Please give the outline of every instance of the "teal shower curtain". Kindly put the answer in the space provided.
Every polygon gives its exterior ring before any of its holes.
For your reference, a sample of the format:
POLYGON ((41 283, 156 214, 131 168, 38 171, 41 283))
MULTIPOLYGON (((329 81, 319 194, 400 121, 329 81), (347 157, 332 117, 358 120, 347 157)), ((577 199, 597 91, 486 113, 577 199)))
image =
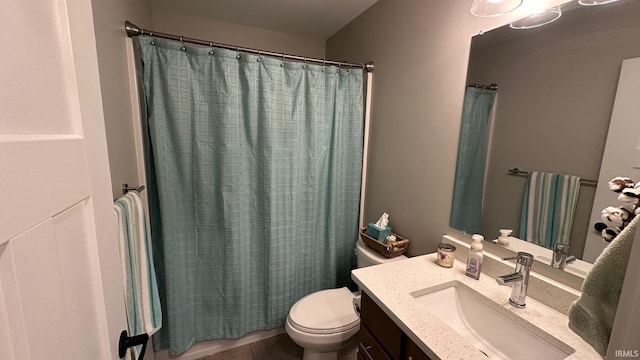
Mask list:
POLYGON ((486 160, 489 131, 489 120, 496 95, 496 90, 467 87, 465 94, 459 140, 455 179, 450 221, 450 226, 471 234, 480 232, 481 216, 483 196, 484 173, 486 160))
POLYGON ((290 306, 306 294, 319 290, 347 285, 355 262, 354 249, 358 234, 358 218, 363 149, 363 73, 361 69, 348 70, 286 61, 217 48, 186 47, 179 43, 142 36, 138 41, 142 55, 152 162, 149 178, 153 244, 165 323, 154 339, 157 348, 168 349, 172 355, 180 354, 196 342, 213 339, 234 339, 254 331, 283 327, 290 306))

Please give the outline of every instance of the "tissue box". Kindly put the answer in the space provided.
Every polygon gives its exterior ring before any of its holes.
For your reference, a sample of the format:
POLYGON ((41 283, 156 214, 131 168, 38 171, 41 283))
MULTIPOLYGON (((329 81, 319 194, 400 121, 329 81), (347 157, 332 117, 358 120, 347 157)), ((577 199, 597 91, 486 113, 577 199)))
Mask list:
POLYGON ((367 226, 366 234, 371 237, 377 240, 377 241, 384 242, 385 238, 391 234, 391 227, 387 226, 386 228, 380 228, 374 224, 372 223, 368 223, 367 226))

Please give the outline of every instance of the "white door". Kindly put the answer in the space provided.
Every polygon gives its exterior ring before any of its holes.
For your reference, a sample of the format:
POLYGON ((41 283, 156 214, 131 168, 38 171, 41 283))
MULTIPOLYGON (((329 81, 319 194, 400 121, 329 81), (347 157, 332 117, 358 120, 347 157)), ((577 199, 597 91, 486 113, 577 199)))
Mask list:
POLYGON ((608 189, 608 181, 617 176, 629 177, 636 182, 640 182, 640 58, 632 58, 623 61, 604 153, 599 176, 583 258, 586 261, 593 263, 607 245, 598 233, 594 231, 594 224, 601 221, 601 210, 608 206, 618 207, 623 204, 617 200, 617 194, 608 189))
POLYGON ((0 0, 0 181, 0 360, 47 359, 118 359, 117 342, 120 330, 126 327, 118 248, 115 233, 105 134, 90 0, 0 0))

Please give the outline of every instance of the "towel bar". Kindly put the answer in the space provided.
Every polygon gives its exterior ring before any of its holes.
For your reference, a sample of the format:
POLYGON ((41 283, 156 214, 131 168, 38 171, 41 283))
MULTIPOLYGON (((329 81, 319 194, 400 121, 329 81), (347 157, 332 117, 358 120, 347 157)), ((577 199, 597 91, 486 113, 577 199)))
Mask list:
POLYGON ((123 184, 122 185, 122 190, 123 194, 125 194, 129 191, 137 191, 138 193, 142 192, 145 188, 144 184, 137 187, 128 187, 130 186, 126 183, 123 184))
MULTIPOLYGON (((510 175, 523 176, 528 176, 530 172, 521 170, 518 168, 514 168, 512 169, 508 169, 507 173, 510 175)), ((597 186, 597 181, 593 180, 589 180, 581 179, 580 181, 580 185, 592 186, 593 187, 597 186)))

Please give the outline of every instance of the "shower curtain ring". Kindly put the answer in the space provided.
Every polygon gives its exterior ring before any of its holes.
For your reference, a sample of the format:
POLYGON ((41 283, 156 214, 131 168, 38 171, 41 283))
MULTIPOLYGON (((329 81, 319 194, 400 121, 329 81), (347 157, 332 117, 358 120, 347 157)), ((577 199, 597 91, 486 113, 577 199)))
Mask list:
POLYGON ((179 48, 183 51, 187 50, 186 49, 186 47, 184 45, 183 36, 180 36, 181 47, 179 48))
POLYGON ((214 55, 213 43, 211 42, 209 42, 209 45, 211 49, 209 52, 209 55, 214 55))

